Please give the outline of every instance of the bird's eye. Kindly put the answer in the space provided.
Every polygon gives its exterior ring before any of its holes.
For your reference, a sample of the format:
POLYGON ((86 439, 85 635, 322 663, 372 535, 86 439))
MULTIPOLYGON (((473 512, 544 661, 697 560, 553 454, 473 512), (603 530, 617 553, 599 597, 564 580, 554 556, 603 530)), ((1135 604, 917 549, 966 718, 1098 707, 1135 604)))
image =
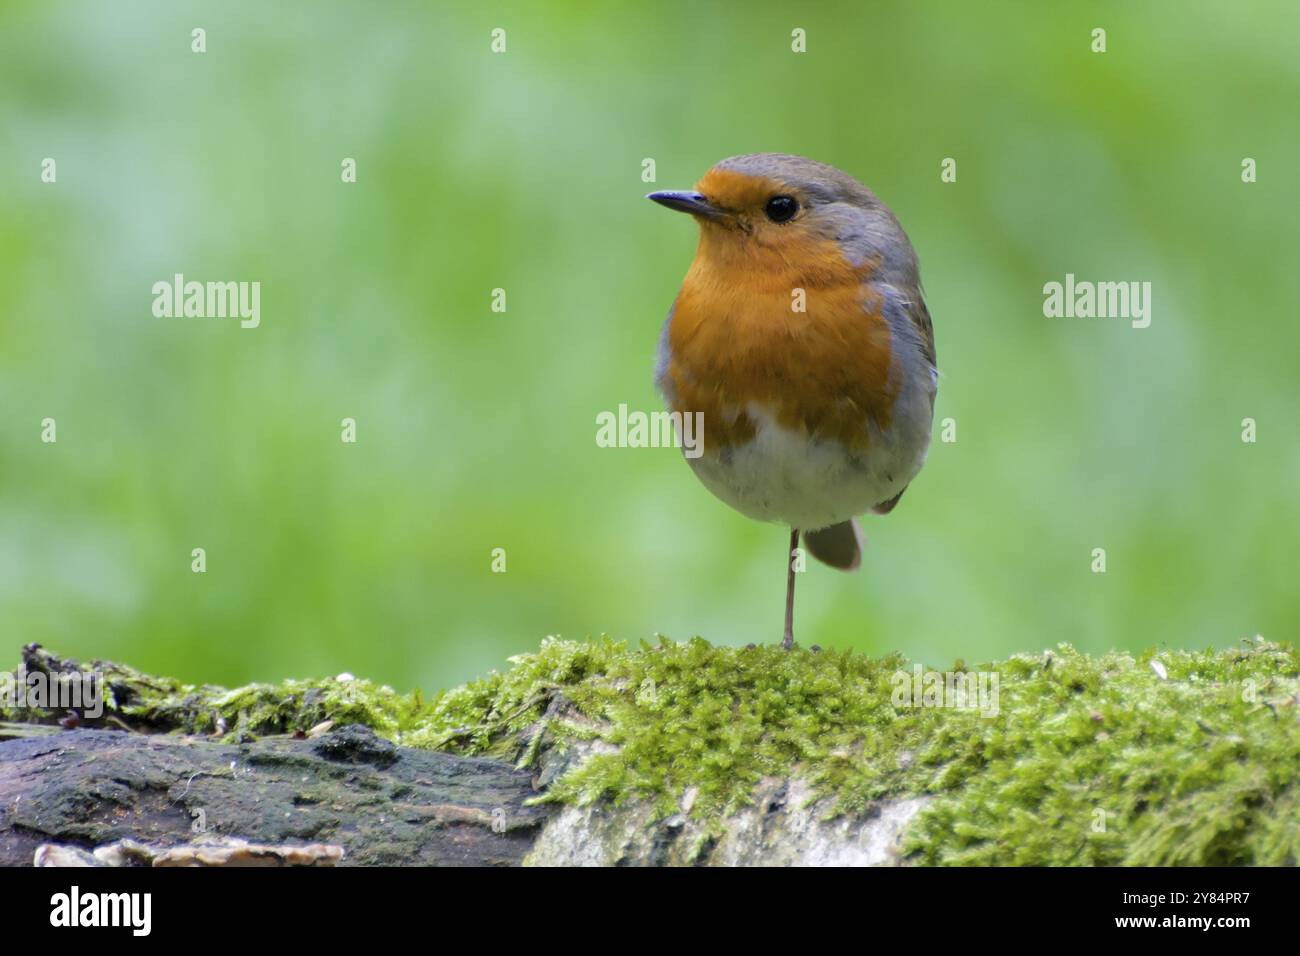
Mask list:
POLYGON ((768 201, 765 207, 765 213, 770 220, 776 223, 784 223, 793 218, 799 208, 796 200, 790 196, 780 195, 774 197, 768 201))

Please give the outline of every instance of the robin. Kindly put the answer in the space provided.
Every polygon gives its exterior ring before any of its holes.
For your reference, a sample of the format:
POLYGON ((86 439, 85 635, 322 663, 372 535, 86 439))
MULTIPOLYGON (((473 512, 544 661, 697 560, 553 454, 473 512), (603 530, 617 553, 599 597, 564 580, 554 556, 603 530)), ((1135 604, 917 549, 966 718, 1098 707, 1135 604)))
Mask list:
POLYGON ((710 169, 691 191, 657 191, 646 198, 694 217, 700 230, 697 252, 662 329, 655 382, 673 412, 702 414, 702 443, 687 460, 703 484, 720 500, 752 519, 781 523, 791 528, 783 648, 792 648, 796 555, 801 532, 808 553, 832 567, 851 572, 859 566, 864 540, 856 515, 890 513, 923 465, 930 441, 937 379, 932 323, 922 295, 916 254, 896 217, 873 192, 837 168, 795 155, 763 153, 730 157, 710 169))

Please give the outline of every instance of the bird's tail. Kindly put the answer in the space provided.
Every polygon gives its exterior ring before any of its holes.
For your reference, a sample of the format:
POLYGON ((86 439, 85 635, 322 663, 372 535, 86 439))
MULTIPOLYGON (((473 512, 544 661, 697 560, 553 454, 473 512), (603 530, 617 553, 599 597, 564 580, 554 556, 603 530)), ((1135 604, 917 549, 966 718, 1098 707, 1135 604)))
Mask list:
POLYGON ((822 562, 834 568, 845 571, 854 571, 860 566, 861 552, 865 545, 865 539, 856 518, 818 530, 803 532, 803 541, 809 553, 822 562))

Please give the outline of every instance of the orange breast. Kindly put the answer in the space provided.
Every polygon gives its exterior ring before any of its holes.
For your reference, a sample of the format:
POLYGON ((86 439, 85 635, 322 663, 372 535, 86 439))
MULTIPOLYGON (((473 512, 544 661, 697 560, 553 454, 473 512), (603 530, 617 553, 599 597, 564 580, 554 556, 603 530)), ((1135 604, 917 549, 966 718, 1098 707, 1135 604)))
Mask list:
POLYGON ((882 299, 868 284, 875 262, 855 269, 832 241, 804 237, 776 248, 738 242, 728 236, 711 238, 707 230, 674 306, 668 337, 670 357, 666 372, 676 412, 704 412, 704 448, 709 454, 751 440, 756 426, 745 410, 753 403, 764 409, 786 428, 806 430, 810 437, 836 440, 852 449, 865 449, 869 442, 868 421, 887 429, 899 386, 891 372, 890 328, 881 313, 882 299), (804 290, 806 312, 794 311, 794 289, 804 290))

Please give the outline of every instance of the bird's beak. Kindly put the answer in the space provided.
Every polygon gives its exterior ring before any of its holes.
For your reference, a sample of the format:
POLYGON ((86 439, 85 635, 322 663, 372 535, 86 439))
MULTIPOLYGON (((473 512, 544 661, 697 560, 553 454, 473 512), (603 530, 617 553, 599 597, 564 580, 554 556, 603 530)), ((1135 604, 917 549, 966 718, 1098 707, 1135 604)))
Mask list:
POLYGON ((717 219, 724 215, 723 211, 710 204, 701 193, 693 191, 674 191, 670 190, 650 193, 645 197, 670 209, 710 219, 717 219))

